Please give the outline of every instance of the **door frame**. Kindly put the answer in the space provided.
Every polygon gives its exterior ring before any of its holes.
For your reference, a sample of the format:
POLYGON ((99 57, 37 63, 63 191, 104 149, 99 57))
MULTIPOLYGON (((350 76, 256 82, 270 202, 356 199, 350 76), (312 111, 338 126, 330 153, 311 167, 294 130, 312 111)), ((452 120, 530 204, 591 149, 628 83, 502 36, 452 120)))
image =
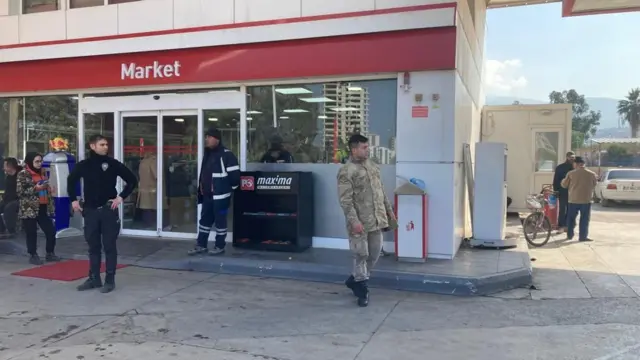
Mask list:
MULTIPOLYGON (((85 148, 84 134, 85 130, 84 121, 84 113, 114 113, 114 156, 118 161, 123 161, 123 117, 140 116, 157 116, 157 143, 160 150, 164 145, 162 116, 197 116, 198 156, 198 178, 200 174, 200 166, 204 152, 204 127, 203 110, 212 110, 238 109, 240 113, 240 147, 239 161, 241 170, 246 170, 247 148, 246 87, 242 86, 239 91, 225 91, 206 93, 167 94, 156 94, 125 96, 101 97, 80 97, 79 102, 79 134, 78 141, 80 149, 85 148)), ((194 233, 176 233, 162 230, 164 208, 156 213, 157 231, 124 229, 121 221, 121 231, 122 235, 153 237, 163 237, 187 239, 194 239, 197 235, 197 226, 194 233)), ((162 177, 158 177, 156 202, 162 209, 164 188, 162 177)), ((157 169, 163 169, 163 156, 157 156, 157 169)), ((197 206, 197 221, 200 221, 201 205, 197 206)), ((79 151, 79 160, 84 159, 84 152, 79 151)), ((122 180, 118 179, 118 189, 122 190, 122 180)), ((119 211, 121 220, 124 207, 120 206, 119 211)), ((233 236, 229 231, 228 236, 233 236)))

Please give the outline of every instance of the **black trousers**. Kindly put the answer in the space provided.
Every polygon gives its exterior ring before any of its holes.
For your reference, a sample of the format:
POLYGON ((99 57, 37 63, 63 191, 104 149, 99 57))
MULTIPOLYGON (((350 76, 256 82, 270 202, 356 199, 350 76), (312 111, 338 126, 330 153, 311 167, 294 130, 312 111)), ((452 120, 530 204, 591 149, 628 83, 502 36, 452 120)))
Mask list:
POLYGON ((18 209, 19 205, 17 200, 5 203, 0 200, 0 214, 2 214, 2 217, 0 217, 0 233, 7 231, 10 233, 15 233, 18 214, 18 209))
POLYGON ((559 207, 558 220, 558 227, 567 227, 568 201, 568 194, 563 193, 559 193, 557 198, 558 202, 557 202, 559 207))
POLYGON ((118 210, 113 210, 108 206, 104 206, 99 208, 83 208, 85 238, 88 244, 90 265, 89 276, 95 278, 99 278, 102 259, 102 251, 104 251, 106 267, 106 280, 113 280, 116 271, 117 263, 117 247, 116 243, 120 232, 120 222, 118 210))
POLYGON ((38 235, 37 230, 38 224, 46 236, 46 253, 52 253, 55 251, 56 239, 56 233, 54 225, 48 214, 47 205, 43 205, 41 204, 36 218, 30 219, 23 219, 23 225, 26 236, 26 240, 27 250, 30 255, 34 255, 37 254, 37 241, 38 235))

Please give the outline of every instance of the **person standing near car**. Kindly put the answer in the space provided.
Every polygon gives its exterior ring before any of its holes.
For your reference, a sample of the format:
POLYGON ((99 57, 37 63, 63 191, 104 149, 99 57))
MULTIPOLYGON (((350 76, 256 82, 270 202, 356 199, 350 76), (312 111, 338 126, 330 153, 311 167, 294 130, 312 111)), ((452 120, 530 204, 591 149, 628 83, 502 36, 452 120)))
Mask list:
POLYGON ((562 187, 561 183, 568 173, 574 169, 575 153, 570 151, 566 155, 566 161, 555 168, 553 184, 553 189, 557 193, 559 211, 558 216, 558 230, 561 232, 567 228, 567 214, 569 199, 568 190, 562 187))
POLYGON ((15 235, 17 225, 18 209, 17 178, 17 174, 23 169, 19 165, 17 159, 13 158, 4 158, 4 171, 6 175, 5 187, 5 191, 2 198, 0 201, 0 236, 6 235, 11 236, 15 235))
POLYGON ((41 265, 42 261, 37 252, 37 228, 39 225, 46 237, 46 262, 53 262, 61 260, 55 255, 56 237, 56 233, 54 225, 51 219, 54 213, 54 205, 51 195, 52 190, 42 168, 43 159, 41 154, 34 152, 29 152, 25 158, 25 168, 17 174, 16 187, 19 204, 19 217, 22 221, 26 237, 27 250, 30 257, 29 262, 34 265, 41 265))
POLYGON ((350 160, 340 168, 337 177, 339 201, 345 215, 350 247, 354 257, 353 272, 344 283, 358 299, 358 305, 364 307, 368 305, 369 299, 368 281, 372 270, 382 253, 383 239, 382 232, 397 229, 397 222, 392 206, 384 192, 379 167, 369 159, 369 151, 368 140, 364 135, 357 134, 350 137, 348 144, 350 151, 350 160))
POLYGON ((67 182, 67 188, 73 211, 82 212, 84 219, 84 235, 89 248, 89 275, 87 280, 77 288, 78 292, 99 288, 102 293, 109 293, 115 289, 115 276, 117 265, 117 240, 120 230, 119 206, 137 187, 138 181, 134 173, 119 161, 108 156, 108 140, 101 135, 94 135, 89 138, 90 152, 88 158, 79 162, 68 177, 67 182), (84 179, 84 203, 81 205, 77 198, 76 187, 80 179, 84 179), (106 273, 104 285, 100 276, 103 248, 105 253, 106 273), (126 184, 122 192, 118 193, 116 187, 118 177, 122 179, 126 184))
POLYGON ((583 242, 592 241, 588 236, 591 210, 591 206, 594 190, 597 184, 597 174, 585 168, 585 161, 580 157, 575 158, 576 169, 569 172, 561 183, 562 187, 568 190, 568 195, 567 230, 567 240, 573 240, 577 215, 580 214, 579 233, 579 241, 583 242))
POLYGON ((232 192, 240 185, 240 168, 236 157, 231 150, 224 147, 221 140, 221 131, 215 128, 211 128, 205 134, 206 147, 201 167, 198 192, 198 204, 202 204, 201 215, 196 246, 187 253, 191 256, 200 254, 219 255, 225 252, 227 229, 227 216, 231 203, 232 192), (209 235, 214 225, 216 230, 215 245, 213 249, 208 248, 209 235))

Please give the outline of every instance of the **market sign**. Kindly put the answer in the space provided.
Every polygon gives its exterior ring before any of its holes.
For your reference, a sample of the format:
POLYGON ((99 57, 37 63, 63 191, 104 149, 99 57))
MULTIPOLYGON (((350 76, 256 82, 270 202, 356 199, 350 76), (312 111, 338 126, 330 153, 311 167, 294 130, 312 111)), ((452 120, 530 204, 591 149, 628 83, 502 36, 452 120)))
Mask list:
POLYGON ((139 65, 134 62, 121 64, 121 80, 146 79, 158 79, 176 77, 180 77, 180 71, 181 65, 180 61, 175 61, 172 63, 164 64, 158 61, 153 61, 153 64, 143 65, 139 65))

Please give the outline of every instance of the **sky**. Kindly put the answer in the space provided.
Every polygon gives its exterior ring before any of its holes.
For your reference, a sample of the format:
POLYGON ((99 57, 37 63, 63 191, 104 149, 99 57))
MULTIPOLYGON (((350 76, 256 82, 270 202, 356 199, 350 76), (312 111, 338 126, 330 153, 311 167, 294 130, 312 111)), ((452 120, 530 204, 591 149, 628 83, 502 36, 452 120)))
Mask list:
POLYGON ((623 98, 631 88, 640 87, 640 12, 571 17, 563 18, 561 14, 561 3, 493 9, 488 10, 486 44, 485 85, 486 94, 490 96, 512 96, 546 101, 550 92, 554 90, 574 89, 588 97, 607 97, 617 99, 623 98))

